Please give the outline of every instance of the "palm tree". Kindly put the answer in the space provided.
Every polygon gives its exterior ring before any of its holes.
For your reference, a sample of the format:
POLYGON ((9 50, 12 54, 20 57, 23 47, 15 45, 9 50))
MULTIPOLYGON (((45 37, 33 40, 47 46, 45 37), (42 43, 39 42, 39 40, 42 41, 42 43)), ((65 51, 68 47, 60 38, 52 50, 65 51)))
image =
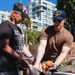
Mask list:
POLYGON ((23 21, 23 25, 24 23, 27 28, 30 27, 31 27, 32 21, 30 19, 26 19, 23 21))
POLYGON ((31 27, 32 21, 30 19, 26 19, 23 21, 23 25, 24 23, 26 27, 26 44, 27 46, 28 42, 27 39, 28 41, 27 32, 29 27, 31 27))

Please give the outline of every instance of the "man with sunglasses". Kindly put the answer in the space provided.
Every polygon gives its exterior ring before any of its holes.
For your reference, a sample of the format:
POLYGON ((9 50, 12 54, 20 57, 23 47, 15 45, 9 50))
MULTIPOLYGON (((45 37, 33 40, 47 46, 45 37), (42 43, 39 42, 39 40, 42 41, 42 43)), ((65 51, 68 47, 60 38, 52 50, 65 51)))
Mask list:
POLYGON ((22 23, 25 18, 30 19, 27 13, 25 12, 24 5, 20 3, 15 3, 13 7, 13 9, 10 14, 9 20, 7 20, 1 23, 0 26, 0 75, 18 75, 20 71, 21 68, 28 68, 29 66, 28 67, 28 62, 23 58, 25 58, 25 54, 29 59, 31 59, 33 62, 34 58, 26 46, 25 47, 23 35, 21 29, 16 25, 22 23), (18 65, 22 66, 19 70, 19 67, 17 66, 20 66, 18 65))
POLYGON ((71 49, 71 45, 73 41, 73 37, 69 31, 64 28, 64 24, 66 21, 66 13, 62 10, 56 10, 53 14, 53 19, 54 25, 53 26, 49 26, 49 27, 43 29, 41 33, 40 39, 40 43, 38 48, 36 60, 34 66, 36 69, 41 69, 39 68, 40 62, 44 62, 45 60, 45 62, 49 60, 52 61, 53 61, 53 66, 52 67, 48 67, 50 71, 51 70, 54 70, 63 72, 67 72, 68 71, 68 67, 64 65, 61 65, 66 62, 66 59, 65 59, 68 53, 71 49), (60 67, 61 66, 63 67, 60 67))

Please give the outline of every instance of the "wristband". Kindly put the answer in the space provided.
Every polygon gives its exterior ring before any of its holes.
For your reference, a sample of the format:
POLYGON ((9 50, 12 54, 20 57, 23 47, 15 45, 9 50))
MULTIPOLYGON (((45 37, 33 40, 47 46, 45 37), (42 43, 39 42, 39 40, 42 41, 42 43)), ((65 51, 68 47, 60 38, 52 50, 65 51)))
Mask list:
POLYGON ((31 58, 35 56, 30 56, 27 58, 31 58))

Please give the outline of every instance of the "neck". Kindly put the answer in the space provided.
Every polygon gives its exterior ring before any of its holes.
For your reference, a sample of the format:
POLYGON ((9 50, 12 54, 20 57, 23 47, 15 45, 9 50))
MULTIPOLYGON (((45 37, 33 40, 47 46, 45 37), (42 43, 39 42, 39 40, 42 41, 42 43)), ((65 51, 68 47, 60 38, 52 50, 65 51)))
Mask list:
POLYGON ((9 21, 13 24, 16 25, 14 21, 8 20, 9 21))
POLYGON ((63 31, 64 29, 64 27, 62 27, 58 30, 55 29, 56 33, 59 33, 63 31))
POLYGON ((63 26, 62 28, 60 28, 59 32, 62 32, 64 28, 63 26))

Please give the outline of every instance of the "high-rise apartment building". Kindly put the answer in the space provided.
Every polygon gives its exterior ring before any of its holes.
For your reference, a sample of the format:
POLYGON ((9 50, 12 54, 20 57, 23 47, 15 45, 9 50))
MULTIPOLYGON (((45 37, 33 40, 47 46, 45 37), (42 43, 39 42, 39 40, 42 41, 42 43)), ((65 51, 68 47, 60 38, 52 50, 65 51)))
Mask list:
MULTIPOLYGON (((30 17, 33 22, 31 26, 31 29, 35 29, 34 28, 38 30, 39 31, 41 31, 43 27, 46 27, 50 25, 53 25, 52 17, 53 13, 56 9, 56 5, 53 3, 46 0, 30 0, 30 2, 28 6, 26 7, 28 8, 27 11, 30 17)), ((0 11, 0 23, 7 19, 8 19, 9 15, 9 12, 0 11)), ((22 28, 24 28, 23 26, 22 28)), ((25 26, 25 25, 24 24, 24 26, 25 26)))
POLYGON ((4 11, 0 11, 0 23, 8 19, 9 17, 9 12, 5 11, 7 12, 4 11))
POLYGON ((35 28, 40 31, 43 27, 46 27, 50 25, 53 25, 52 17, 53 13, 56 9, 56 5, 53 3, 46 0, 30 0, 30 4, 28 6, 28 13, 30 17, 33 22, 32 26, 31 27, 33 30, 35 28))

